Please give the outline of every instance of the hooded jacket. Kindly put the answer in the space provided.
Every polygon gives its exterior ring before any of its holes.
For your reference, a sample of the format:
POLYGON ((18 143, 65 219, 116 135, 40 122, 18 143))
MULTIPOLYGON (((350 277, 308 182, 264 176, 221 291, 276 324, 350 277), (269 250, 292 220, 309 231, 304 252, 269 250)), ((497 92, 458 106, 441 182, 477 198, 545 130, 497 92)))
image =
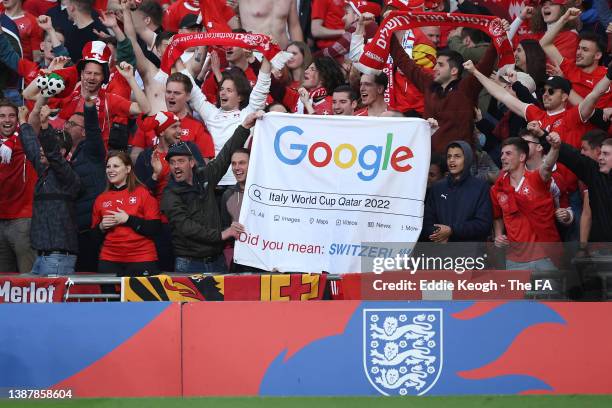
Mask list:
POLYGON ((492 210, 492 205, 489 192, 490 188, 486 182, 470 175, 470 170, 473 160, 473 153, 469 144, 459 140, 450 143, 445 150, 458 145, 463 151, 464 155, 464 167, 460 178, 456 181, 450 174, 444 179, 433 184, 426 197, 422 235, 426 241, 435 229, 434 224, 440 224, 448 226, 453 230, 448 242, 468 241, 466 242, 485 241, 491 231, 493 219, 492 210))

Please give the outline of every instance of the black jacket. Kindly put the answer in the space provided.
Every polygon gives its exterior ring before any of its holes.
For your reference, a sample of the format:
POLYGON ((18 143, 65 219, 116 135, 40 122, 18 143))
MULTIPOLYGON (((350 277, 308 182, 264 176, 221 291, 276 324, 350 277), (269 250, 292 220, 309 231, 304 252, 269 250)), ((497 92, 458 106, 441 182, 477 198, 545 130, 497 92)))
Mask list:
POLYGON ((566 166, 582 181, 586 184, 588 188, 589 200, 592 213, 592 225, 589 237, 590 242, 612 242, 612 172, 606 173, 600 172, 598 163, 588 157, 583 155, 574 147, 562 142, 558 161, 566 166))
POLYGON ((70 163, 73 169, 79 177, 81 181, 81 187, 77 198, 76 205, 77 219, 79 231, 90 230, 92 211, 94 202, 98 195, 102 193, 106 187, 105 160, 106 153, 99 124, 97 111, 95 107, 90 107, 84 106, 85 124, 85 140, 79 143, 73 152, 70 163))
POLYGON ((40 136, 40 144, 30 124, 23 124, 21 128, 19 134, 26 156, 33 165, 38 175, 34 193, 32 222, 31 224, 30 237, 33 248, 46 251, 55 250, 67 251, 74 254, 78 253, 77 226, 74 202, 80 187, 80 180, 69 164, 61 154, 52 128, 42 130, 40 136), (40 158, 40 149, 41 145, 49 164, 48 166, 42 164, 40 158))
POLYGON ((422 238, 428 241, 428 237, 432 234, 435 228, 434 224, 447 225, 453 230, 448 242, 467 241, 485 241, 490 233, 493 221, 492 206, 489 192, 490 188, 486 182, 470 175, 470 169, 473 159, 472 148, 465 141, 456 141, 448 145, 457 144, 462 148, 465 157, 463 174, 459 180, 454 180, 450 174, 444 179, 433 184, 428 192, 425 204, 422 238))
POLYGON ((215 197, 215 189, 219 181, 227 171, 230 165, 233 152, 244 145, 250 133, 248 129, 238 126, 230 140, 225 144, 214 160, 210 161, 206 166, 199 166, 194 171, 194 184, 190 185, 184 182, 176 183, 169 183, 164 192, 161 204, 162 211, 168 217, 172 235, 172 239, 175 255, 179 257, 203 258, 221 255, 224 246, 221 236, 222 228, 219 210, 215 197))

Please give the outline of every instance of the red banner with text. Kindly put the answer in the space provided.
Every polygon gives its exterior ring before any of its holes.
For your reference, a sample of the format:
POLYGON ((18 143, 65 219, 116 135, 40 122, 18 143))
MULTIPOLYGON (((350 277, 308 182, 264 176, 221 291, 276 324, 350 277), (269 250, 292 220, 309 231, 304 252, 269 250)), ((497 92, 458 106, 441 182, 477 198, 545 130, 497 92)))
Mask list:
POLYGON ((16 278, 0 277, 0 303, 42 303, 63 302, 68 281, 67 277, 47 278, 16 278))

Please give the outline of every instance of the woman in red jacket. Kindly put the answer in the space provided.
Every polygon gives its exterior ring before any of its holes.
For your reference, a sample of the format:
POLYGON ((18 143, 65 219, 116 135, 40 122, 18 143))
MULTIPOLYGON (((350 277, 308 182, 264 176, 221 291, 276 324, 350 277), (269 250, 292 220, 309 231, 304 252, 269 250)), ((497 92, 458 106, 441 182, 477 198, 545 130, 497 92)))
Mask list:
POLYGON ((99 195, 94 204, 92 219, 92 227, 104 233, 104 240, 100 254, 98 272, 113 274, 119 276, 146 276, 158 273, 157 255, 153 237, 160 229, 160 214, 158 202, 140 182, 135 175, 132 161, 127 153, 119 151, 110 151, 106 163, 107 187, 106 191, 99 195))

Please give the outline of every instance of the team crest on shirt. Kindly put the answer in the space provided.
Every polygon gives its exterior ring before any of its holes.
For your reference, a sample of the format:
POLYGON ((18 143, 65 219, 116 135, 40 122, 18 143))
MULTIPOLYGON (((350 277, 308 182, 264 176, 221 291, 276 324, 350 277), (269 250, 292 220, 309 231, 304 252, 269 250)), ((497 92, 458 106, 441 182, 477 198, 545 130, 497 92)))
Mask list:
POLYGON ((498 196, 498 202, 501 204, 505 204, 507 202, 508 198, 508 196, 504 193, 499 193, 498 196))
POLYGON ((107 208, 111 206, 112 204, 112 202, 110 201, 106 201, 104 202, 103 202, 102 206, 103 208, 107 208))
POLYGON ((133 205, 136 204, 137 200, 138 199, 134 196, 130 196, 132 197, 129 197, 129 204, 133 205))
POLYGON ((189 133, 189 129, 181 129, 181 134, 184 138, 184 136, 188 136, 190 132, 189 133))

